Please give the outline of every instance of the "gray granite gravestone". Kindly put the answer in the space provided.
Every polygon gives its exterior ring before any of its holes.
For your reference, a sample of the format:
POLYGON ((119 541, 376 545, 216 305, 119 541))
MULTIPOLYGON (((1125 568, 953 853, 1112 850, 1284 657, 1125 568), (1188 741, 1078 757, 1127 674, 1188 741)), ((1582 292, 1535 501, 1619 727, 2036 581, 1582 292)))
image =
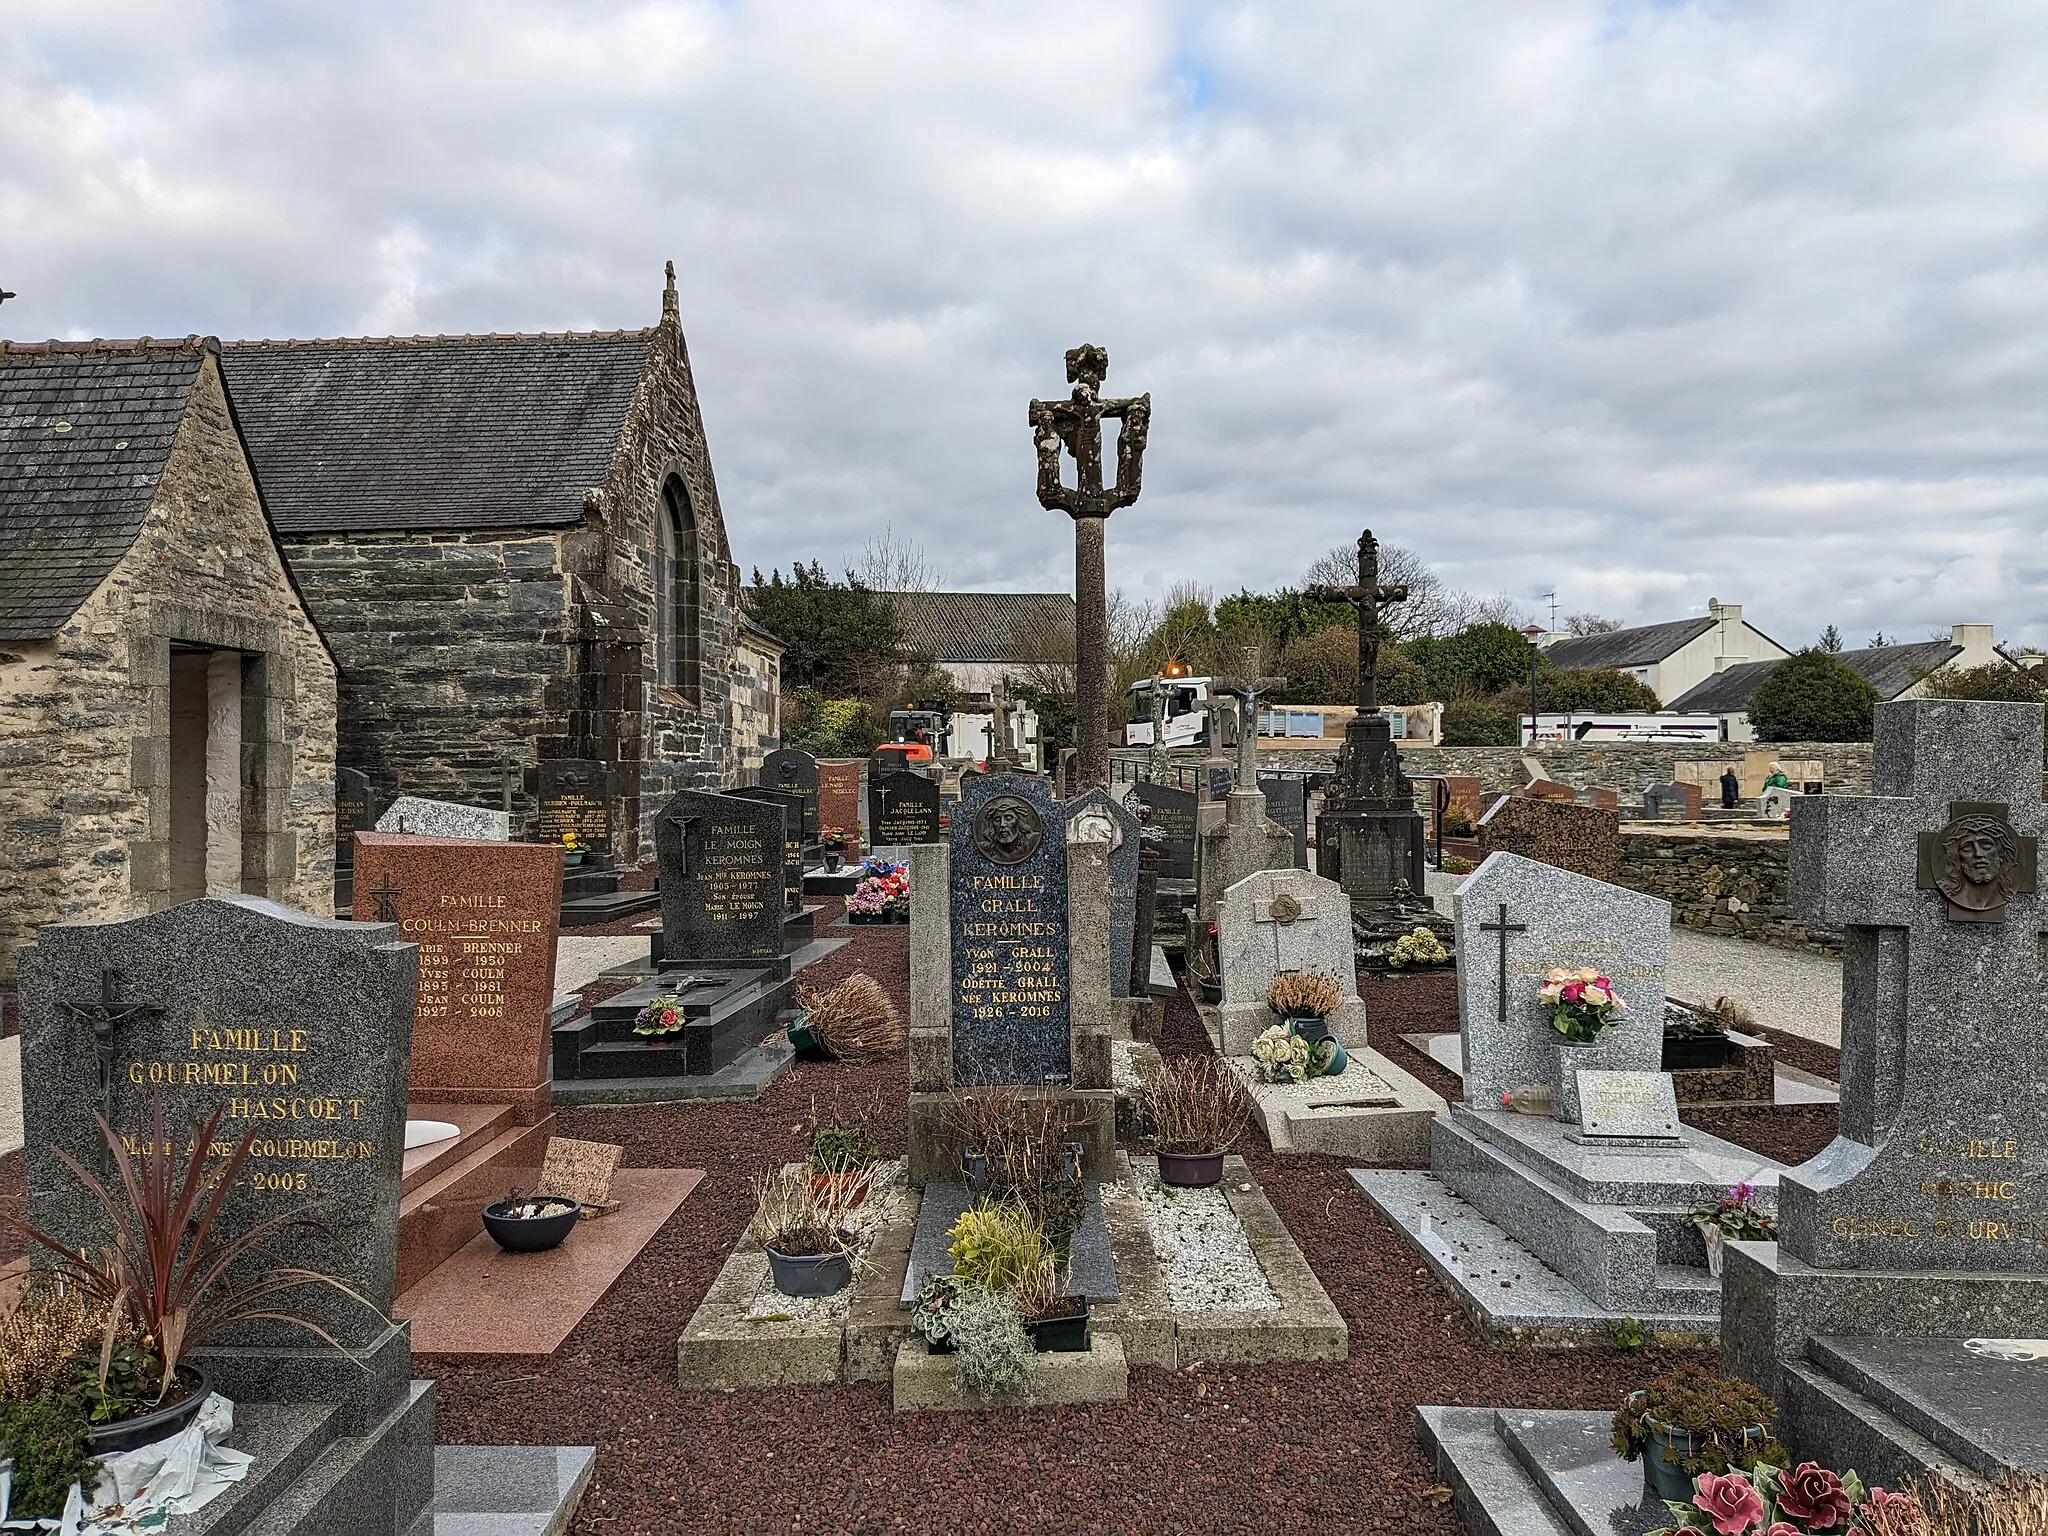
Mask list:
POLYGON ((1225 798, 1223 820, 1201 832, 1196 867, 1197 889, 1196 920, 1201 925, 1213 920, 1223 891, 1258 870, 1295 868, 1293 838, 1287 829, 1268 817, 1266 796, 1256 786, 1229 792, 1225 798))
POLYGON ((785 803, 698 790, 682 790, 673 795, 656 816, 655 829, 661 898, 663 955, 669 961, 772 958, 782 954, 784 933, 785 803))
POLYGON ((869 817, 868 840, 871 847, 906 847, 940 840, 941 787, 937 781, 913 770, 893 770, 871 775, 868 802, 869 817))
POLYGON ((502 842, 510 841, 510 815, 502 810, 488 809, 411 795, 400 795, 391 802, 377 821, 375 829, 379 832, 502 842))
POLYGON ((759 785, 799 795, 802 800, 802 835, 805 845, 817 843, 820 826, 820 776, 817 758, 799 749, 780 748, 765 755, 757 776, 759 785))
POLYGON ((1141 828, 1138 818, 1121 799, 1098 787, 1065 802, 1070 823, 1088 814, 1099 814, 1109 821, 1108 849, 1109 971, 1111 997, 1122 998, 1130 996, 1132 942, 1135 928, 1141 828))
POLYGON ((1133 787, 1132 796, 1145 810, 1147 827, 1158 834, 1161 860, 1159 878, 1171 880, 1193 879, 1194 873, 1196 813, 1196 797, 1192 792, 1167 785, 1142 782, 1133 787))
POLYGON ((338 767, 336 771, 335 802, 336 813, 335 860, 337 869, 352 868, 354 850, 353 837, 354 832, 372 830, 381 811, 381 805, 368 775, 352 768, 338 767))
POLYGON ((1336 982, 1344 1002, 1329 1023, 1347 1050, 1363 1050, 1368 1043, 1365 1008, 1357 993, 1350 901, 1340 885, 1305 870, 1289 868, 1258 871, 1228 888, 1217 903, 1218 957, 1222 988, 1220 1019, 1224 1055, 1247 1055, 1257 1035, 1278 1022, 1268 1006, 1268 991, 1276 973, 1293 970, 1319 972, 1336 982))
POLYGON ((1256 782, 1265 795, 1268 817, 1288 829, 1293 839, 1295 866, 1308 868, 1307 832, 1308 828, 1306 785, 1300 777, 1277 775, 1259 775, 1256 782))
POLYGON ((1000 774, 974 784, 963 799, 951 826, 949 899, 952 916, 953 1068, 955 1083, 1063 1084, 1071 1075, 1068 969, 1067 812, 1042 778, 1000 774))
POLYGON ((1516 855, 1496 852, 1463 882, 1455 897, 1460 1026, 1466 1066, 1465 1102, 1490 1108, 1500 1105, 1502 1093, 1550 1088, 1557 1118, 1571 1125, 1579 1122, 1575 1073, 1580 1070, 1656 1072, 1661 1058, 1664 991, 1670 941, 1670 903, 1516 855), (1592 967, 1609 977, 1626 1007, 1621 1019, 1590 1046, 1563 1044, 1537 994, 1548 970, 1592 967))

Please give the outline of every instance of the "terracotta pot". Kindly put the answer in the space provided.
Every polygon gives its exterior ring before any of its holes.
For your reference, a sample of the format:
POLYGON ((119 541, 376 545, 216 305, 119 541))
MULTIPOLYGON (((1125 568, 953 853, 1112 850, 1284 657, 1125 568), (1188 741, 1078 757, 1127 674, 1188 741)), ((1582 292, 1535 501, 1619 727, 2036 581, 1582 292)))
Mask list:
POLYGON ((821 1195, 836 1191, 843 1193, 847 1209, 856 1208, 865 1202, 871 1190, 874 1174, 870 1169, 856 1169, 843 1172, 813 1172, 810 1176, 810 1186, 814 1193, 821 1195))

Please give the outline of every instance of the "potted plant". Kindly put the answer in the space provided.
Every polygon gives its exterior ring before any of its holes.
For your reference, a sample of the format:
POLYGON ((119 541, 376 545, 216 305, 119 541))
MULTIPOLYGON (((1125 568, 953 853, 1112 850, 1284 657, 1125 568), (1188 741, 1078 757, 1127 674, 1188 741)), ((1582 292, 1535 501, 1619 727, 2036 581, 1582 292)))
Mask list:
POLYGON ((1086 1352, 1091 1308, 1087 1296, 1070 1293, 1071 1263, 1063 1268, 1054 1254, 1047 1252, 1022 1277, 1015 1288, 1015 1300, 1026 1333, 1037 1353, 1086 1352))
POLYGON ((0 1451, 12 1473, 11 1516, 20 1520, 59 1518, 74 1482, 89 1490, 96 1485, 99 1462, 93 1453, 88 1401, 81 1389, 81 1366, 97 1364, 109 1312, 52 1269, 33 1269, 25 1276, 20 1292, 0 1310, 0 1451))
POLYGON ((1417 969, 1445 965, 1451 962, 1451 954, 1429 928, 1419 925, 1409 933, 1397 939, 1387 952, 1387 964, 1390 969, 1417 969))
POLYGON ((1710 1274, 1717 1277, 1722 1274, 1724 1256, 1722 1244, 1726 1240, 1776 1241, 1775 1215, 1760 1201, 1758 1189, 1745 1181, 1737 1183, 1711 1206, 1696 1208, 1691 1212, 1694 1225, 1699 1229, 1705 1242, 1710 1274))
POLYGON ((191 1131, 182 1160, 166 1127, 162 1098, 153 1096, 149 1135, 138 1156, 96 1116, 117 1176, 110 1186, 61 1149, 57 1152, 103 1214, 110 1235, 97 1250, 77 1250, 13 1217, 11 1223, 52 1256, 46 1269, 97 1311, 99 1339, 75 1360, 75 1392, 85 1405, 91 1451, 98 1456, 148 1445, 177 1434, 197 1415, 210 1390, 204 1374, 188 1357, 209 1339, 235 1324, 263 1319, 299 1328, 348 1354, 322 1327, 289 1311, 277 1298, 289 1291, 324 1285, 376 1312, 365 1299, 337 1278, 297 1266, 274 1266, 251 1275, 250 1266, 274 1237, 293 1229, 319 1229, 301 1213, 287 1213, 258 1220, 231 1236, 222 1236, 221 1217, 252 1151, 253 1127, 219 1157, 211 1156, 225 1103, 191 1131))
POLYGON ((1717 1376, 1695 1365, 1682 1365, 1630 1394, 1612 1419, 1612 1446, 1626 1460, 1645 1459, 1646 1491, 1660 1499, 1685 1499, 1693 1493, 1693 1479, 1703 1473, 1726 1474, 1732 1469, 1749 1470, 1762 1460, 1784 1465, 1784 1451, 1769 1430, 1778 1410, 1768 1397, 1745 1381, 1717 1376))
POLYGON ((933 1273, 928 1275, 919 1288, 911 1314, 911 1326, 924 1340, 930 1354, 953 1354, 956 1348, 952 1330, 961 1305, 968 1295, 968 1289, 957 1276, 933 1273))
POLYGON ((879 1102, 872 1102, 857 1113, 850 1124, 819 1119, 815 1098, 808 1116, 793 1129, 805 1143, 810 1182, 815 1190, 834 1193, 847 1211, 859 1207, 868 1197, 883 1150, 871 1127, 879 1112, 879 1102))
POLYGON ((483 1226, 500 1248, 507 1252, 526 1253, 548 1251, 560 1245, 577 1222, 583 1208, 578 1201, 566 1196, 536 1194, 523 1196, 515 1189, 505 1199, 484 1207, 482 1215, 483 1226))
POLYGON ((837 873, 843 865, 846 846, 845 834, 840 827, 820 827, 820 850, 825 870, 829 873, 837 873))
POLYGON ((847 897, 846 908, 847 919, 850 923, 863 925, 889 922, 886 910, 886 896, 879 881, 873 877, 865 877, 857 884, 855 890, 847 897))
POLYGON ((1227 1151, 1246 1125, 1249 1110, 1237 1074, 1215 1055, 1165 1060, 1146 1080, 1142 1095, 1155 1135, 1160 1181, 1173 1187, 1211 1187, 1220 1181, 1227 1151))
POLYGON ((748 1232, 765 1250, 776 1289, 792 1297, 820 1297, 835 1294, 851 1283, 859 1242, 847 1223, 849 1207, 843 1190, 829 1183, 822 1188, 812 1184, 807 1167, 777 1169, 752 1181, 756 1209, 748 1232))
POLYGON ((1626 1006, 1607 977, 1589 966, 1575 971, 1556 967, 1548 971, 1539 989, 1539 998, 1549 1011, 1550 1025, 1558 1037, 1555 1092, 1556 1114, 1561 1118, 1575 1118, 1577 1105, 1576 1072, 1590 1062, 1576 1054, 1599 1043, 1602 1036, 1617 1023, 1626 1006))
POLYGON ((1085 1350, 1089 1307, 1086 1297, 1066 1294, 1071 1271, 1062 1268, 1062 1256, 1041 1222, 1023 1204, 1010 1200, 980 1200, 963 1213, 949 1232, 948 1254, 963 1286, 1009 1297, 1036 1352, 1085 1350))
POLYGON ((1030 1362, 1036 1348, 1024 1328, 1013 1295, 966 1287, 947 1315, 947 1334, 954 1353, 952 1376, 963 1391, 982 1399, 1028 1399, 1030 1388, 1030 1362))
POLYGON ((1342 1007, 1343 996, 1337 981, 1319 972, 1291 970, 1277 973, 1269 986, 1268 1000, 1270 1009, 1293 1032, 1311 1043, 1332 1037, 1328 1019, 1342 1007))
POLYGON ((1348 1054, 1333 1034, 1312 1042, 1285 1025, 1275 1025, 1262 1032, 1254 1041, 1251 1054, 1257 1075, 1264 1082, 1304 1082, 1312 1078, 1343 1073, 1348 1063, 1348 1054))
POLYGON ((687 1021, 677 994, 659 994, 651 999, 637 1011, 632 1027, 634 1033, 648 1039, 650 1045, 680 1033, 687 1021))

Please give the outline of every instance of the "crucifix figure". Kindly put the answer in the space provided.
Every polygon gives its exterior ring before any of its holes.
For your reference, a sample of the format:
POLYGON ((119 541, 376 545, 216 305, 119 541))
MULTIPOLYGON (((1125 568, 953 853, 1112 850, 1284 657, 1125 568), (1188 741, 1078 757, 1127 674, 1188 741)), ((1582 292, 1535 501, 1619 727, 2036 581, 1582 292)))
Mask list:
POLYGON ((675 859, 675 866, 677 875, 687 875, 691 873, 689 866, 689 853, 691 837, 690 828, 701 818, 688 814, 677 814, 669 817, 669 822, 678 829, 679 836, 675 859))
POLYGON ((1357 711, 1360 715, 1377 713, 1376 675, 1380 636, 1380 604, 1406 601, 1409 592, 1405 585, 1381 585, 1379 578, 1378 543, 1369 529, 1362 532, 1358 544, 1359 577, 1355 587, 1314 586, 1305 593, 1313 601, 1354 603, 1358 611, 1358 651, 1359 667, 1357 711))
POLYGON ((116 1027, 132 1019, 154 1017, 165 1011, 159 1005, 143 1002, 122 1002, 121 997, 123 972, 110 967, 102 970, 100 998, 93 1002, 76 1002, 63 1005, 72 1016, 91 1027, 98 1059, 98 1099, 100 1117, 111 1123, 114 1074, 114 1038, 116 1027))
POLYGON ((380 884, 368 892, 376 901, 376 922, 396 922, 400 919, 395 904, 395 897, 402 893, 402 887, 392 884, 389 871, 380 871, 380 884))
POLYGON ((1107 642, 1103 523, 1114 510, 1133 504, 1140 494, 1143 456, 1149 428, 1150 396, 1104 400, 1099 393, 1109 365, 1107 351, 1086 343, 1065 353, 1066 376, 1073 389, 1067 401, 1031 401, 1028 413, 1038 460, 1037 495, 1044 509, 1065 511, 1074 521, 1076 542, 1076 726, 1080 788, 1106 787, 1108 779, 1107 642), (1116 484, 1105 488, 1102 474, 1102 421, 1118 420, 1116 484), (1070 489, 1061 481, 1060 456, 1063 447, 1076 463, 1076 485, 1070 489))
POLYGON ((1497 1019, 1504 1023, 1508 1017, 1508 958, 1510 935, 1527 931, 1527 924, 1509 922, 1508 906, 1504 902, 1499 904, 1497 921, 1480 923, 1480 931, 1499 934, 1499 980, 1497 1004, 1497 1019))
POLYGON ((1262 694, 1286 686, 1287 678, 1259 676, 1259 650, 1255 647, 1246 647, 1242 649, 1242 673, 1225 689, 1240 700, 1242 715, 1239 746, 1238 789, 1247 791, 1257 786, 1258 700, 1262 694))

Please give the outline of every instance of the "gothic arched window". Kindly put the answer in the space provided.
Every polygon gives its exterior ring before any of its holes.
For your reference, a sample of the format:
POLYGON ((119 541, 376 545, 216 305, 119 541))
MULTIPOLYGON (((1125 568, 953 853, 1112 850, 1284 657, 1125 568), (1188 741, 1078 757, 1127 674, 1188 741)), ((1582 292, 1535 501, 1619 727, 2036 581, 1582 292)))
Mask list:
POLYGON ((675 689, 693 704, 701 702, 700 577, 697 529, 687 490, 679 478, 671 475, 663 487, 657 530, 654 579, 654 639, 657 683, 675 689))

